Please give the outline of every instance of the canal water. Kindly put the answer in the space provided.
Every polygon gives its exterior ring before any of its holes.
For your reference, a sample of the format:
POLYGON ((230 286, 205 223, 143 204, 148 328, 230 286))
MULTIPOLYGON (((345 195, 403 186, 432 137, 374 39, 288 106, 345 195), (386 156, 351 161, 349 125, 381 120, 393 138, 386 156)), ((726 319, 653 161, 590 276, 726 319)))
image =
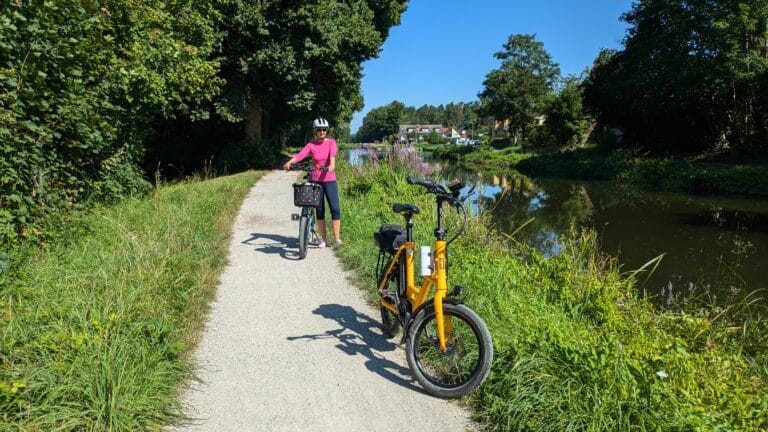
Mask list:
MULTIPOLYGON (((563 247, 562 239, 572 229, 590 228, 596 231, 602 251, 617 257, 623 271, 635 270, 654 258, 663 255, 654 273, 641 275, 638 284, 645 293, 657 302, 672 306, 677 302, 688 301, 694 297, 708 304, 729 304, 756 290, 768 288, 768 200, 732 197, 716 197, 632 191, 609 182, 529 178, 515 171, 497 173, 471 172, 435 163, 436 174, 446 180, 458 179, 476 186, 473 199, 476 210, 490 212, 499 231, 511 234, 529 220, 534 219, 517 232, 516 238, 526 242, 546 255, 559 254, 563 247)), ((349 161, 356 164, 365 153, 352 150, 349 161)))

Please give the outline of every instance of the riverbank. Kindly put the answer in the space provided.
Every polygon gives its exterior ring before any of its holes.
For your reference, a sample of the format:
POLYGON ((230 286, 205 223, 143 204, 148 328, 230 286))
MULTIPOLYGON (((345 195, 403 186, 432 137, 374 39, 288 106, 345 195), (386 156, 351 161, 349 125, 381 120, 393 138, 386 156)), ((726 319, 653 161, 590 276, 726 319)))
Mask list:
MULTIPOLYGON (((498 239, 483 219, 474 219, 467 234, 451 246, 450 283, 466 286, 465 301, 485 319, 492 333, 497 354, 489 381, 467 400, 489 430, 551 431, 572 430, 759 430, 768 427, 766 385, 768 374, 764 366, 768 345, 765 319, 742 320, 749 307, 746 303, 719 310, 702 305, 698 310, 673 312, 655 310, 650 304, 634 295, 633 275, 620 273, 615 259, 598 254, 595 234, 587 231, 571 235, 561 255, 547 258, 517 242, 498 239)), ((429 210, 433 205, 429 198, 405 182, 406 173, 398 168, 365 166, 353 170, 342 166, 341 181, 345 211, 345 246, 338 253, 361 288, 375 301, 372 270, 376 266, 372 233, 382 222, 400 222, 390 209, 394 198, 429 210)), ((431 211, 423 211, 417 223, 416 240, 429 243, 431 237, 431 211)))
POLYGON ((443 146, 432 150, 436 157, 453 161, 468 168, 501 169, 515 169, 528 176, 592 180, 609 180, 621 184, 654 191, 664 191, 695 194, 728 195, 742 195, 768 198, 768 183, 764 181, 768 176, 768 161, 748 162, 713 158, 691 157, 651 157, 638 155, 626 150, 605 151, 594 148, 586 148, 564 151, 524 151, 519 146, 497 150, 487 146, 475 147, 457 147, 443 146))

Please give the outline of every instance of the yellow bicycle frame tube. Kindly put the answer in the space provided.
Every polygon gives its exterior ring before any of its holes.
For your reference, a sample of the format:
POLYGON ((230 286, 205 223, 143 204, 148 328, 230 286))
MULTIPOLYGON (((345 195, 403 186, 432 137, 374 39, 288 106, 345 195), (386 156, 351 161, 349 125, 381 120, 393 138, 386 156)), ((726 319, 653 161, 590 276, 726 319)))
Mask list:
POLYGON ((444 240, 436 240, 434 246, 434 266, 433 273, 435 280, 436 289, 434 299, 434 304, 439 345, 441 351, 446 352, 446 331, 443 313, 443 300, 447 294, 447 242, 444 240))
MULTIPOLYGON (((406 279, 407 289, 406 296, 410 302, 413 310, 417 309, 426 301, 430 286, 434 285, 436 289, 433 301, 436 317, 438 340, 441 351, 446 352, 446 327, 443 315, 443 301, 447 294, 447 242, 443 240, 436 240, 434 246, 434 264, 431 274, 423 278, 421 288, 416 287, 414 274, 415 268, 415 242, 407 242, 399 247, 385 273, 389 275, 393 270, 401 253, 405 253, 406 279)), ((397 307, 382 300, 381 304, 394 313, 398 313, 397 307)), ((379 289, 383 290, 386 285, 386 276, 381 282, 379 289)))

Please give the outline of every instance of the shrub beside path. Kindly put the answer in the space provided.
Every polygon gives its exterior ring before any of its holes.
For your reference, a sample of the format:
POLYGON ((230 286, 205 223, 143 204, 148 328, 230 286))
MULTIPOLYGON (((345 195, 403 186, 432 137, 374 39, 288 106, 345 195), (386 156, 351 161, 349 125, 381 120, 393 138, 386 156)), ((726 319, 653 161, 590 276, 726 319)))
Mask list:
POLYGON ((383 338, 378 328, 379 311, 367 304, 362 293, 350 284, 332 250, 311 248, 306 259, 298 260, 297 222, 291 220, 290 215, 298 210, 292 203, 292 185, 296 172, 274 171, 264 176, 252 189, 242 205, 233 229, 228 265, 222 274, 203 334, 195 354, 197 380, 191 382, 183 397, 189 422, 174 431, 391 431, 416 429, 427 431, 478 431, 468 414, 457 402, 438 399, 425 394, 411 376, 399 338, 388 340, 383 338))

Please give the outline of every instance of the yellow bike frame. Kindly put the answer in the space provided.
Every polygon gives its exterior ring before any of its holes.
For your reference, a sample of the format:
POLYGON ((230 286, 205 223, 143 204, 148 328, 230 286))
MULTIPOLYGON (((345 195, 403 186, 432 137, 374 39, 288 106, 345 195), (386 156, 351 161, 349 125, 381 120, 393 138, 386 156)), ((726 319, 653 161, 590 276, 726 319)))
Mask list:
MULTIPOLYGON (((405 254, 406 296, 414 311, 424 304, 430 291, 430 286, 435 286, 435 292, 433 303, 435 310, 439 347, 444 353, 447 349, 446 333, 450 331, 450 319, 446 323, 443 318, 443 301, 447 294, 447 242, 443 240, 435 240, 433 252, 434 260, 430 276, 425 276, 420 287, 416 286, 414 278, 415 242, 407 242, 400 246, 391 260, 386 272, 380 283, 379 290, 385 289, 390 274, 395 268, 401 254, 405 254)), ((386 302, 382 297, 381 304, 396 315, 399 313, 396 305, 386 302)))

